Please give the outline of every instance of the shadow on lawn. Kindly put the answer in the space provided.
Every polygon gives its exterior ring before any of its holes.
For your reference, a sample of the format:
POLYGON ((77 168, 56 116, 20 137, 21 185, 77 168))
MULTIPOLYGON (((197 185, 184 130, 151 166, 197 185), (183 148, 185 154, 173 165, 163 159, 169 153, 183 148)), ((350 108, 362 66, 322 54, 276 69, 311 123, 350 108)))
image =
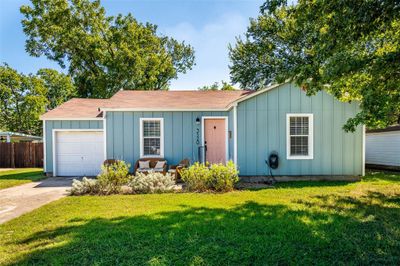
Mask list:
POLYGON ((308 201, 298 201, 293 208, 288 208, 284 205, 263 205, 253 202, 247 202, 230 209, 206 208, 197 208, 189 206, 182 206, 183 210, 159 213, 152 215, 106 219, 100 218, 88 220, 83 220, 78 217, 70 220, 69 224, 52 231, 44 231, 32 235, 18 244, 31 245, 30 254, 22 258, 14 264, 107 264, 200 265, 204 264, 223 265, 305 264, 398 264, 400 260, 400 194, 389 196, 375 192, 371 192, 358 198, 342 197, 335 195, 325 195, 312 198, 308 201))

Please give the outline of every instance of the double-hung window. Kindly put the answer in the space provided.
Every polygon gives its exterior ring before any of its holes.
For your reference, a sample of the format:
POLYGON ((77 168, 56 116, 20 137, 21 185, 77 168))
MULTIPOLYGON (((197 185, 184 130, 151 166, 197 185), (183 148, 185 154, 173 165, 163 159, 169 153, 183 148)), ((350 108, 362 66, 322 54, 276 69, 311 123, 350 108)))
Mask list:
POLYGON ((287 114, 287 159, 313 159, 313 114, 287 114))
POLYGON ((163 124, 163 118, 141 118, 140 121, 140 147, 141 157, 164 157, 163 124))

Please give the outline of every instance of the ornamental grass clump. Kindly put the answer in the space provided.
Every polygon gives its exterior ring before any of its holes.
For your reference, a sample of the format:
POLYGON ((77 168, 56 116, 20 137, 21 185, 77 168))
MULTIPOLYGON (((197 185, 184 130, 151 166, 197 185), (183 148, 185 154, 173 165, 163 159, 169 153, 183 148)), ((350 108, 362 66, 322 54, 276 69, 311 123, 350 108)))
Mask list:
POLYGON ((142 173, 138 173, 132 177, 128 185, 132 189, 132 193, 162 193, 174 191, 176 186, 175 180, 173 176, 168 173, 164 175, 158 172, 150 172, 146 174, 142 173))
POLYGON ((100 190, 100 188, 97 180, 95 179, 91 179, 84 177, 83 177, 82 181, 74 179, 72 185, 71 189, 69 191, 71 195, 76 195, 74 196, 89 194, 98 194, 100 190))
POLYGON ((129 180, 128 172, 129 173, 130 164, 119 160, 111 164, 106 164, 101 166, 101 173, 97 177, 98 182, 100 187, 100 194, 117 194, 122 192, 122 186, 127 184, 129 180))
POLYGON ((207 165, 197 162, 188 168, 184 169, 181 170, 180 175, 181 173, 181 178, 185 183, 185 188, 189 191, 193 191, 202 192, 210 190, 211 182, 211 174, 210 170, 207 165))
POLYGON ((202 192, 209 191, 225 192, 233 190, 235 184, 239 181, 238 172, 235 165, 231 160, 225 164, 202 164, 197 162, 190 167, 181 171, 181 175, 182 179, 185 183, 185 186, 188 191, 202 192))
POLYGON ((122 192, 122 186, 126 185, 129 180, 129 176, 128 176, 130 165, 122 161, 117 161, 111 164, 101 165, 101 173, 97 177, 97 179, 89 179, 85 177, 81 181, 73 179, 72 187, 69 191, 71 195, 76 195, 93 194, 102 195, 117 194, 122 192))
POLYGON ((216 191, 220 192, 224 192, 231 191, 234 189, 234 185, 239 181, 238 173, 239 174, 235 164, 231 161, 228 161, 226 165, 219 163, 221 164, 213 164, 210 166, 211 176, 211 188, 216 191))

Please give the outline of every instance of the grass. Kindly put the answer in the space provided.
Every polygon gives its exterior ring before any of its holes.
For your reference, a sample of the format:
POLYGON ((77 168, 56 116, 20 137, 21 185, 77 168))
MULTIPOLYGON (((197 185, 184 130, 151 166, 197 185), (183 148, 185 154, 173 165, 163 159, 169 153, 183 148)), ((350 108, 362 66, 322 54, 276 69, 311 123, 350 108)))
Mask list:
POLYGON ((48 265, 72 264, 91 265, 127 264, 148 265, 263 265, 267 264, 302 265, 318 264, 323 265, 339 264, 354 265, 376 264, 399 265, 400 261, 400 175, 377 173, 371 173, 360 182, 355 183, 339 182, 294 182, 279 185, 272 189, 238 191, 222 194, 195 194, 127 195, 67 197, 52 203, 0 226, 0 264, 9 265, 43 264, 48 265))
POLYGON ((43 170, 40 168, 20 168, 18 169, 11 170, 5 171, 0 171, 0 189, 2 189, 19 185, 39 180, 44 178, 43 170))

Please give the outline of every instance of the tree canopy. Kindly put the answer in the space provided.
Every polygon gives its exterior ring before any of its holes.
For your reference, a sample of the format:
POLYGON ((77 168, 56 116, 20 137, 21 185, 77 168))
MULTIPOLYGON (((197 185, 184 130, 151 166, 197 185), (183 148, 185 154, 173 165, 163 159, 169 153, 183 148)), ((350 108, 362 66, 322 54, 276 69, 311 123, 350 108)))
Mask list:
POLYGON ((158 35, 156 26, 150 23, 140 24, 130 13, 127 15, 107 16, 99 1, 79 0, 31 0, 32 5, 21 6, 21 12, 25 17, 22 21, 23 29, 28 38, 26 42, 26 50, 30 55, 38 57, 44 55, 49 59, 55 61, 63 68, 68 67, 69 74, 73 78, 79 97, 108 98, 120 89, 143 89, 147 90, 162 89, 167 89, 171 80, 177 78, 179 73, 184 73, 194 65, 194 51, 191 46, 168 37, 158 35))
POLYGON ((76 95, 76 89, 71 79, 68 75, 61 73, 53 69, 43 68, 45 69, 40 69, 37 73, 37 77, 41 79, 44 83, 46 90, 46 97, 48 101, 46 108, 48 110, 53 109, 59 105, 70 99, 76 95))
POLYGON ((46 90, 42 80, 34 76, 26 76, 19 73, 15 70, 6 65, 0 67, 0 127, 6 130, 31 134, 36 134, 40 132, 41 124, 39 120, 40 114, 44 113, 47 101, 46 96, 46 90))
POLYGON ((355 117, 348 120, 344 128, 351 131, 358 125, 363 124, 371 128, 387 126, 397 122, 400 116, 400 2, 385 0, 357 0, 351 1, 329 0, 299 0, 297 4, 291 5, 284 0, 267 0, 261 8, 259 17, 251 20, 244 38, 238 38, 235 46, 229 48, 231 63, 230 67, 232 82, 239 83, 242 87, 255 90, 274 82, 293 81, 310 95, 325 89, 341 101, 359 101, 361 110, 355 117))
POLYGON ((58 105, 71 98, 75 93, 75 89, 70 78, 66 75, 50 69, 40 69, 36 75, 25 75, 16 71, 7 65, 0 65, 0 129, 5 130, 36 135, 40 135, 42 130, 42 124, 38 117, 48 109, 53 109, 58 105))
POLYGON ((211 85, 206 85, 198 88, 198 90, 204 90, 202 91, 213 90, 228 90, 228 91, 232 90, 236 90, 237 89, 230 84, 229 83, 222 80, 221 83, 217 82, 215 82, 211 85))

